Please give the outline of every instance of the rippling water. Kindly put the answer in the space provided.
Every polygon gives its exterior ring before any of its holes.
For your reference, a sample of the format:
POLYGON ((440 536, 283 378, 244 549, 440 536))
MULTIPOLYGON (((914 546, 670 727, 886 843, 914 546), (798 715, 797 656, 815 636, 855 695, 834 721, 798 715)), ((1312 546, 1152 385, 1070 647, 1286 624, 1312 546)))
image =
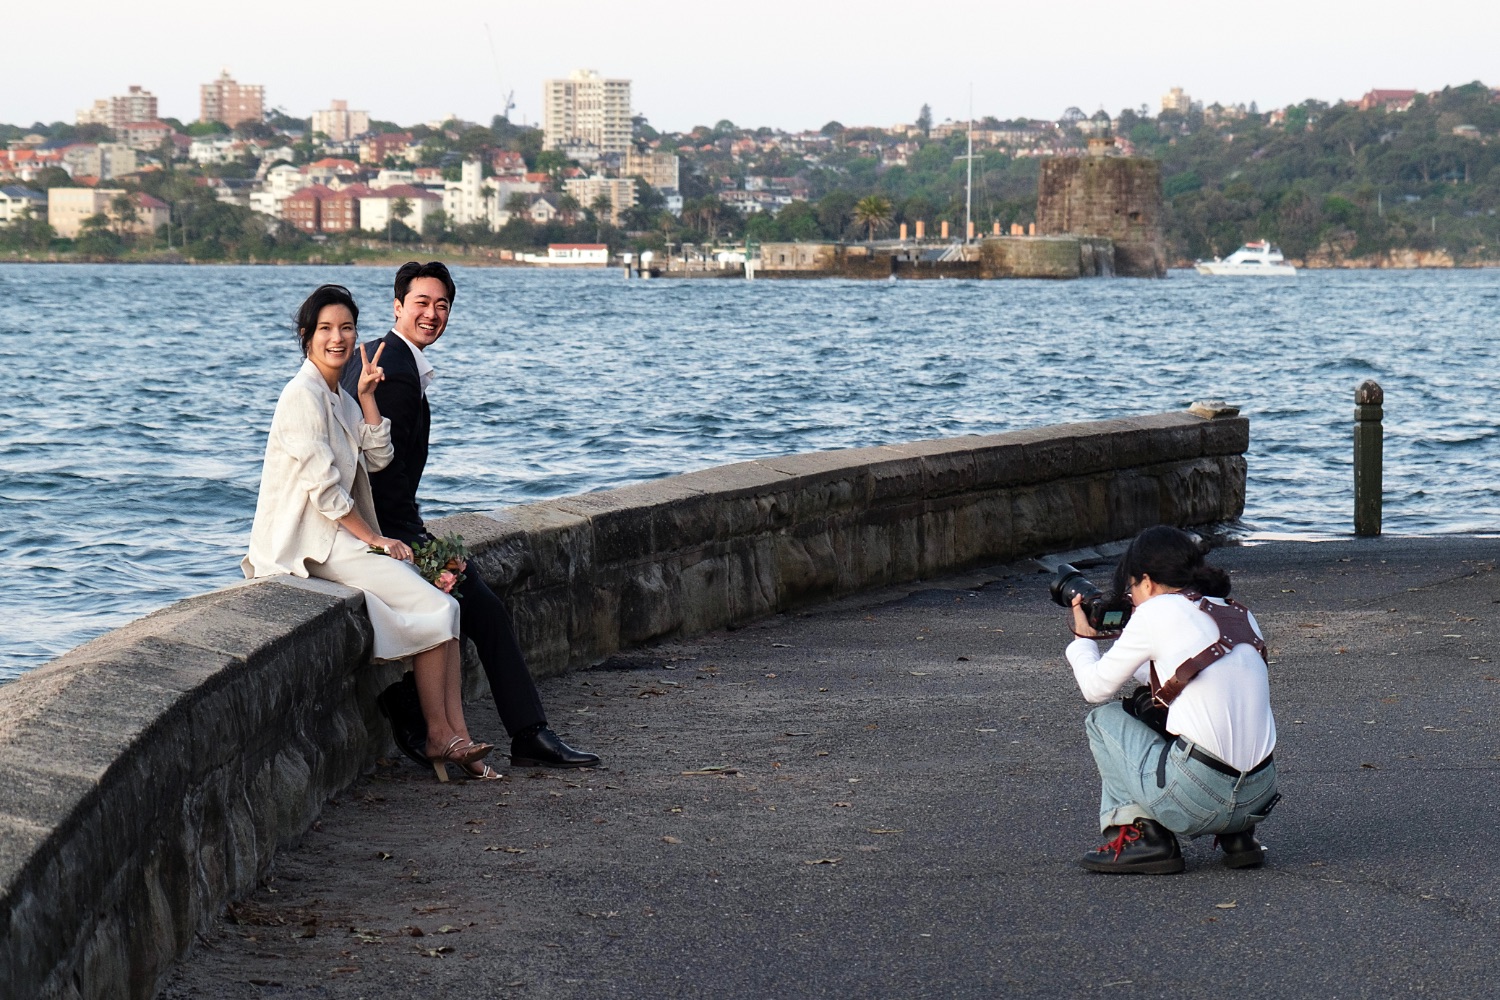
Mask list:
MULTIPOLYGON (((1290 282, 1224 281, 1175 272, 1167 281, 991 282, 626 281, 617 273, 463 269, 450 331, 435 349, 433 453, 422 489, 427 514, 490 509, 762 456, 994 431, 1181 408, 1194 398, 1222 397, 1240 405, 1253 421, 1247 520, 1261 530, 1318 534, 1349 531, 1352 388, 1368 377, 1386 389, 1386 530, 1392 533, 1491 531, 1500 527, 1495 418, 1484 408, 1500 386, 1490 337, 1500 323, 1500 272, 1307 273, 1290 282)), ((0 362, 10 373, 0 405, 0 680, 173 600, 235 580, 253 513, 266 429, 280 388, 300 363, 288 318, 305 293, 324 280, 348 284, 364 307, 364 338, 388 328, 391 269, 324 267, 195 267, 98 265, 0 265, 0 362)))

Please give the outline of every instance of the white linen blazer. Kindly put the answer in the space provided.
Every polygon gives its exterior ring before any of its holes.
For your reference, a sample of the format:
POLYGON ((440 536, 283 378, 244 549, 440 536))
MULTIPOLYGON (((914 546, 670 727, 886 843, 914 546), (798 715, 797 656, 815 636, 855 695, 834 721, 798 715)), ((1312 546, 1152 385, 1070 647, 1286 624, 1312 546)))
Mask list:
POLYGON ((384 468, 392 459, 390 420, 384 417, 378 425, 365 424, 358 402, 341 388, 335 396, 311 361, 306 361, 280 394, 270 429, 248 553, 240 565, 246 578, 288 574, 307 578, 307 562, 324 562, 331 553, 339 521, 353 509, 378 532, 368 473, 384 468))

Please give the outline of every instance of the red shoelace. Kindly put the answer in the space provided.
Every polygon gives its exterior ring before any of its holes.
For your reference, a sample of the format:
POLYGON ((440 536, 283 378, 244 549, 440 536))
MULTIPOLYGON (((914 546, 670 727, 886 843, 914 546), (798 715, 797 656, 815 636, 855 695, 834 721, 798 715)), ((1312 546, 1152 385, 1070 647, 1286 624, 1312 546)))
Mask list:
POLYGON ((1120 826, 1118 835, 1111 841, 1097 849, 1099 853, 1109 850, 1113 850, 1115 860, 1118 860, 1125 847, 1141 838, 1141 831, 1133 824, 1120 826))

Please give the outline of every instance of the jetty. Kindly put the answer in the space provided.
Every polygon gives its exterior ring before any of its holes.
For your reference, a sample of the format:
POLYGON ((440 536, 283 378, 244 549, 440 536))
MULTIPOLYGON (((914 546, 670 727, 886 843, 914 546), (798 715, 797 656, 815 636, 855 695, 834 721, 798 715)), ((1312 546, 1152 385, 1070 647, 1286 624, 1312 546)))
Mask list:
POLYGON ((1158 161, 1114 156, 1109 143, 1090 141, 1090 157, 1057 157, 1042 164, 1035 221, 1024 227, 1014 222, 1005 233, 997 221, 989 234, 978 234, 972 221, 962 235, 950 233, 948 221, 940 222, 936 233, 929 233, 924 220, 900 224, 897 238, 846 243, 826 241, 753 243, 724 252, 693 245, 661 261, 626 263, 626 273, 668 278, 851 279, 1071 279, 1101 277, 1164 277, 1166 270, 1160 167, 1158 161))

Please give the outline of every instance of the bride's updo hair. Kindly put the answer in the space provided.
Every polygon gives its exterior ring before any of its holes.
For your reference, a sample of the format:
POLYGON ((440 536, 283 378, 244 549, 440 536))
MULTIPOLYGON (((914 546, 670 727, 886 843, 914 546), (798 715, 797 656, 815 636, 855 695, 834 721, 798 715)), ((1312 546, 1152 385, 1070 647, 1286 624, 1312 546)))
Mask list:
POLYGON ((1231 586, 1229 575, 1222 569, 1208 564, 1194 539, 1184 531, 1171 526, 1157 525, 1143 531, 1133 540, 1117 566, 1114 583, 1116 592, 1122 595, 1128 592, 1131 582, 1146 576, 1164 586, 1194 590, 1205 596, 1221 598, 1229 597, 1231 586))

